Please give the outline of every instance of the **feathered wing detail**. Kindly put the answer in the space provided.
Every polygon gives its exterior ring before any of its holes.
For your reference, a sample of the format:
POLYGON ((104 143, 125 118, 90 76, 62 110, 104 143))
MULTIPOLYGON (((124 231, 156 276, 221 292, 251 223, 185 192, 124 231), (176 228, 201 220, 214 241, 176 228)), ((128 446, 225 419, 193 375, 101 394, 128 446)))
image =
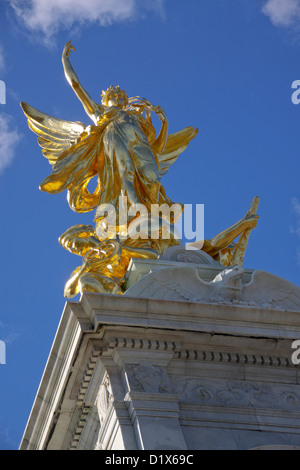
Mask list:
POLYGON ((68 201, 71 209, 77 212, 87 212, 94 209, 99 203, 100 183, 100 179, 94 192, 90 193, 87 186, 92 178, 97 175, 97 160, 103 158, 100 148, 99 137, 99 130, 97 126, 93 126, 94 130, 84 138, 64 151, 59 157, 53 167, 52 174, 45 178, 40 185, 41 190, 52 194, 56 194, 68 189, 68 201))
POLYGON ((175 133, 169 135, 163 152, 160 154, 158 154, 159 168, 160 176, 166 174, 170 167, 177 159, 180 154, 186 149, 190 142, 197 134, 199 130, 190 126, 185 128, 182 130, 175 133))
POLYGON ((38 137, 38 143, 42 148, 43 155, 48 159, 50 164, 54 165, 61 154, 77 141, 85 130, 86 126, 80 122, 74 122, 58 119, 37 110, 26 103, 22 102, 21 107, 28 120, 28 126, 38 137))
POLYGON ((77 212, 86 212, 91 210, 97 206, 99 198, 100 184, 98 184, 96 190, 92 194, 88 191, 87 186, 89 182, 97 173, 97 168, 96 163, 99 150, 99 134, 102 130, 101 127, 93 126, 89 133, 86 132, 86 127, 83 123, 67 121, 58 119, 43 113, 37 110, 25 103, 20 104, 28 120, 29 127, 38 137, 38 142, 42 149, 42 153, 49 161, 53 168, 52 173, 40 184, 40 189, 51 194, 59 193, 67 189, 68 191, 68 201, 71 208, 77 212))
POLYGON ((252 274, 252 278, 248 283, 243 286, 241 297, 241 301, 254 303, 263 307, 296 310, 300 310, 300 287, 282 278, 261 270, 257 270, 252 274))
POLYGON ((141 298, 147 298, 165 300, 197 302, 210 300, 214 292, 214 286, 212 286, 201 279, 198 274, 197 269, 191 267, 173 268, 169 267, 155 270, 148 274, 127 290, 124 295, 127 296, 141 298))

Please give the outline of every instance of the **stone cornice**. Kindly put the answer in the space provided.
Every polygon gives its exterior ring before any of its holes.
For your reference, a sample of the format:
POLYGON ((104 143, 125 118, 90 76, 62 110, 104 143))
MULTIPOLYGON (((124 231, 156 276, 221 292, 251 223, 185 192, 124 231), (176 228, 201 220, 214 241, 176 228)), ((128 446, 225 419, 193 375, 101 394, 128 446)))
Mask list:
POLYGON ((96 330, 103 324, 110 325, 130 325, 155 328, 168 327, 175 330, 204 331, 213 331, 217 333, 236 334, 257 337, 288 338, 295 339, 300 338, 300 313, 296 311, 262 308, 246 305, 218 303, 201 303, 133 298, 121 296, 115 296, 108 294, 83 294, 80 304, 68 302, 67 307, 78 319, 83 326, 96 330))

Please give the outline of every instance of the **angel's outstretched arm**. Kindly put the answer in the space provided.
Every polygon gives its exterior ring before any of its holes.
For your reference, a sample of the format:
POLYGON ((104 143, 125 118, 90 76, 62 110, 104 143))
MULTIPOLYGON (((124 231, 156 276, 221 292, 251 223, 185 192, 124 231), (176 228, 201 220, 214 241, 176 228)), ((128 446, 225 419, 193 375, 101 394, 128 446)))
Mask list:
POLYGON ((93 119, 96 111, 99 107, 89 95, 86 90, 82 87, 76 74, 70 62, 69 57, 71 50, 75 50, 74 46, 71 44, 71 40, 65 45, 62 56, 62 61, 66 78, 68 82, 81 102, 87 114, 93 119))
POLYGON ((158 153, 162 153, 165 147, 167 139, 168 133, 168 120, 163 110, 160 106, 157 106, 153 108, 154 113, 155 112, 162 123, 161 129, 152 147, 153 147, 154 151, 158 153))

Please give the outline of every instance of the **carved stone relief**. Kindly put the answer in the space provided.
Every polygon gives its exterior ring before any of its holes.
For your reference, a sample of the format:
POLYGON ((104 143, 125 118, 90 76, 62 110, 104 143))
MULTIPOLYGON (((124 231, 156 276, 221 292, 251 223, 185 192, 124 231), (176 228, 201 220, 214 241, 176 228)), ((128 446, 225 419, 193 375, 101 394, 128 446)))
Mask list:
POLYGON ((201 264, 208 265, 221 266, 221 264, 213 259, 213 258, 206 253, 204 251, 192 248, 193 249, 188 249, 183 245, 175 246, 168 248, 165 252, 160 258, 162 260, 174 261, 179 262, 201 264))
POLYGON ((110 382, 108 374, 106 374, 99 388, 99 389, 96 400, 96 404, 100 422, 100 424, 102 424, 107 413, 109 406, 113 399, 112 391, 110 382))
POLYGON ((148 362, 144 361, 139 364, 140 365, 126 367, 127 378, 129 383, 130 389, 133 391, 142 391, 150 393, 166 393, 171 391, 171 385, 165 369, 159 366, 155 366, 148 362))
POLYGON ((169 378, 173 391, 181 396, 180 402, 193 403, 206 405, 233 406, 252 408, 257 408, 283 410, 298 411, 300 403, 300 386, 290 385, 263 384, 254 382, 242 381, 227 381, 225 382, 201 379, 174 377, 169 378))
POLYGON ((201 278, 198 269, 194 266, 189 266, 187 262, 185 266, 167 267, 155 270, 145 276, 128 289, 126 295, 130 296, 164 300, 213 303, 242 305, 243 306, 296 311, 300 311, 300 288, 288 281, 263 271, 258 270, 253 272, 249 282, 244 282, 245 269, 240 266, 236 266, 222 270, 210 281, 206 281, 201 278))

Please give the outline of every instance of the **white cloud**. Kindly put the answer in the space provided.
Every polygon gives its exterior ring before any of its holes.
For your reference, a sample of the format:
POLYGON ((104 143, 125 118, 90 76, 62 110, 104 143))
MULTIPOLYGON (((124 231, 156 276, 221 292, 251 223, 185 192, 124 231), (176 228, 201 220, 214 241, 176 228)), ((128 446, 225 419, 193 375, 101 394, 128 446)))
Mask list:
POLYGON ((7 0, 13 9, 19 20, 26 28, 32 32, 41 33, 47 41, 54 36, 59 30, 68 30, 72 27, 89 23, 98 23, 103 26, 122 21, 135 19, 139 17, 143 12, 151 10, 160 15, 163 14, 164 0, 7 0))
POLYGON ((15 149, 21 138, 20 134, 14 126, 12 117, 7 114, 1 113, 0 116, 0 173, 2 173, 7 166, 9 166, 13 159, 15 154, 15 149))
POLYGON ((272 23, 276 26, 281 26, 286 27, 295 26, 299 22, 300 18, 300 0, 268 0, 265 4, 262 9, 263 13, 269 17, 272 23))

